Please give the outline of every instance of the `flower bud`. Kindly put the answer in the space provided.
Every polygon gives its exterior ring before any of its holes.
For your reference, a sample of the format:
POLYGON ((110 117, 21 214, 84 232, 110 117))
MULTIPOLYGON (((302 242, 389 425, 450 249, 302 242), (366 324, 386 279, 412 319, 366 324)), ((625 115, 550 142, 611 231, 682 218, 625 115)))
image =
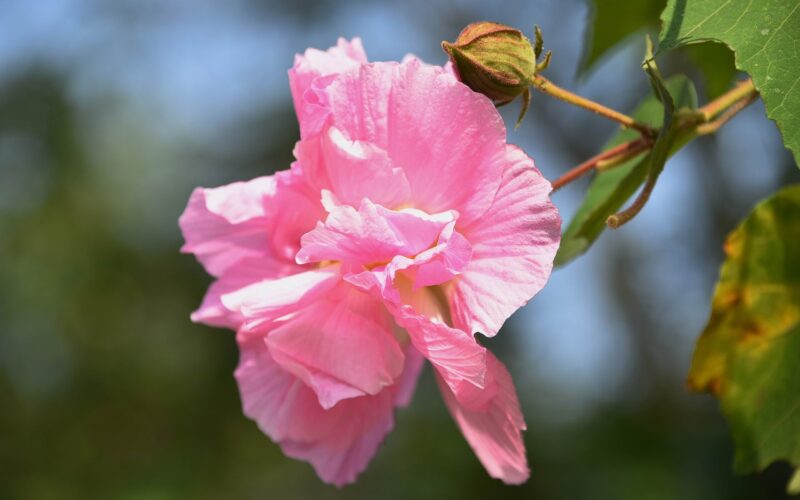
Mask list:
POLYGON ((520 95, 529 96, 529 86, 536 70, 536 57, 531 43, 519 30, 500 24, 489 22, 479 22, 468 25, 460 34, 454 43, 445 42, 441 45, 450 58, 461 81, 475 91, 483 94, 499 104, 508 103, 520 95))

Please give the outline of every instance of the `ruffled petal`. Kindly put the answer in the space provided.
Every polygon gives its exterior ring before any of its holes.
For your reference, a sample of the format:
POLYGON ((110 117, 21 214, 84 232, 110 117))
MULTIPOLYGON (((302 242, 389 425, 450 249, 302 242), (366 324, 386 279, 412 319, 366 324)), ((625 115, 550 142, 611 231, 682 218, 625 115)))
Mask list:
POLYGON ((393 333, 391 319, 380 302, 366 294, 345 284, 337 289, 331 291, 269 333, 265 339, 274 360, 285 369, 301 379, 316 392, 322 407, 328 409, 345 399, 376 394, 386 387, 392 385, 402 372, 404 363, 404 354, 393 333))
POLYGON ((274 321, 291 314, 296 314, 329 292, 341 282, 338 266, 329 266, 294 274, 277 279, 261 280, 222 295, 221 300, 224 307, 241 315, 244 319, 243 330, 250 333, 263 333, 274 325, 274 321))
POLYGON ((468 223, 480 217, 489 207, 500 182, 504 165, 496 159, 505 152, 506 131, 502 119, 488 98, 472 91, 440 67, 425 65, 414 58, 402 63, 378 63, 366 64, 341 74, 325 90, 331 113, 331 124, 341 130, 352 140, 367 142, 387 152, 394 166, 402 168, 409 183, 413 206, 430 214, 453 209, 459 211, 462 223, 468 223))
POLYGON ((445 212, 432 215, 413 209, 394 211, 373 203, 368 199, 363 199, 358 210, 346 205, 337 206, 333 208, 324 223, 318 223, 316 228, 302 237, 301 241, 302 247, 296 257, 297 263, 304 264, 309 262, 340 261, 352 264, 366 265, 387 262, 396 256, 414 256, 435 244, 444 229, 455 220, 457 215, 453 212, 445 212))
POLYGON ((389 394, 381 394, 377 396, 372 396, 375 400, 362 403, 358 408, 349 409, 348 422, 340 422, 342 431, 327 435, 326 439, 311 443, 305 442, 285 441, 280 444, 286 456, 310 462, 321 479, 340 487, 346 484, 354 482, 375 454, 385 437, 394 428, 394 419, 389 394))
POLYGON ((442 322, 428 317, 415 311, 411 306, 405 305, 394 309, 395 319, 400 326, 406 329, 412 344, 424 357, 434 365, 441 376, 453 391, 459 392, 466 386, 483 387, 486 369, 486 357, 488 351, 477 342, 472 335, 449 327, 442 322))
POLYGON ((325 51, 311 48, 307 49, 303 55, 296 55, 294 66, 289 72, 289 82, 301 132, 301 137, 309 137, 320 131, 328 115, 327 96, 325 90, 337 74, 367 62, 367 58, 360 39, 355 37, 351 42, 340 37, 335 46, 325 51))
POLYGON ((194 254, 210 274, 219 278, 230 268, 245 259, 256 258, 273 261, 264 265, 278 266, 286 264, 293 264, 295 255, 299 249, 301 235, 313 228, 315 223, 324 217, 325 213, 319 199, 319 192, 315 195, 306 184, 299 169, 277 172, 274 176, 262 177, 245 182, 238 182, 216 188, 199 188, 195 189, 179 222, 185 241, 181 251, 194 254))
POLYGON ((509 484, 521 484, 529 478, 529 470, 521 431, 525 429, 525 425, 511 377, 502 363, 490 353, 487 353, 486 388, 480 389, 465 384, 459 395, 454 393, 450 385, 437 372, 437 377, 442 395, 449 410, 473 450, 490 475, 509 484))
POLYGON ((242 326, 244 319, 237 308, 230 309, 222 303, 222 296, 233 293, 263 280, 271 280, 291 273, 300 268, 294 264, 281 262, 273 259, 255 258, 248 258, 240 261, 224 272, 221 277, 212 283, 207 292, 200 307, 191 316, 192 321, 206 324, 212 326, 224 327, 237 330, 242 326))
POLYGON ((472 334, 449 326, 451 320, 446 300, 440 287, 416 287, 414 272, 415 260, 396 257, 388 266, 344 275, 345 281, 378 297, 400 327, 405 329, 414 348, 434 365, 453 391, 458 392, 464 382, 479 387, 483 387, 486 367, 486 349, 479 344, 472 334))
POLYGON ((300 240, 302 235, 314 228, 315 224, 324 218, 326 214, 320 199, 320 193, 307 184, 303 169, 296 165, 289 170, 275 173, 276 190, 275 194, 269 201, 265 209, 265 216, 267 220, 271 253, 277 257, 291 262, 295 262, 295 256, 300 248, 300 240))
POLYGON ((330 188, 341 203, 357 207, 365 197, 375 203, 388 207, 397 206, 408 202, 410 197, 410 187, 403 169, 395 167, 385 151, 367 142, 351 141, 341 130, 331 126, 322 136, 321 145, 322 151, 321 157, 326 166, 327 175, 330 180, 330 188))
POLYGON ((470 244, 462 235, 455 231, 455 222, 447 225, 442 231, 435 246, 419 254, 412 259, 397 257, 389 264, 388 272, 390 276, 396 276, 397 272, 403 271, 404 275, 412 279, 414 292, 423 287, 433 286, 448 282, 460 274, 471 259, 472 249, 470 244))
POLYGON ((181 250, 186 253, 193 253, 211 275, 220 276, 227 269, 242 259, 253 257, 269 258, 268 229, 264 205, 265 198, 273 196, 275 192, 275 179, 271 176, 257 178, 247 182, 237 182, 217 188, 196 188, 193 192, 186 208, 178 221, 186 242, 181 250))
POLYGON ((241 359, 235 374, 239 387, 245 415, 254 420, 262 431, 279 444, 287 455, 310 462, 322 480, 340 486, 355 481, 357 475, 364 470, 387 433, 392 429, 395 392, 391 387, 374 396, 367 396, 345 400, 328 410, 319 405, 316 394, 299 379, 283 369, 273 361, 262 338, 245 337, 240 342, 241 359))
POLYGON ((510 315, 534 296, 546 283, 551 273, 554 257, 559 245, 561 220, 557 210, 549 198, 550 184, 535 167, 532 160, 519 148, 509 146, 503 161, 507 165, 502 184, 491 207, 482 218, 460 229, 472 246, 471 259, 455 283, 450 300, 455 327, 471 332, 480 332, 488 336, 494 335, 510 315))
POLYGON ((190 317, 193 322, 221 328, 228 328, 234 330, 238 329, 244 320, 239 313, 228 309, 222 304, 221 296, 225 294, 247 285, 249 281, 240 282, 233 280, 228 281, 220 279, 213 282, 208 289, 199 308, 193 312, 190 317))

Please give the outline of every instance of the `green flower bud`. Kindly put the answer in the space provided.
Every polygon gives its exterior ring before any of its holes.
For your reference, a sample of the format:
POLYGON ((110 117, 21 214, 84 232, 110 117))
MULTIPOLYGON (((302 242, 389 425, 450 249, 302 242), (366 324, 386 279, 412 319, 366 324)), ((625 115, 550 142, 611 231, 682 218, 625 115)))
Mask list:
POLYGON ((489 22, 479 22, 468 25, 460 34, 454 43, 443 42, 442 47, 450 58, 461 81, 477 92, 482 93, 499 105, 510 102, 518 96, 523 95, 525 102, 522 114, 526 111, 530 95, 529 87, 536 70, 536 56, 531 42, 519 30, 500 24, 489 22))

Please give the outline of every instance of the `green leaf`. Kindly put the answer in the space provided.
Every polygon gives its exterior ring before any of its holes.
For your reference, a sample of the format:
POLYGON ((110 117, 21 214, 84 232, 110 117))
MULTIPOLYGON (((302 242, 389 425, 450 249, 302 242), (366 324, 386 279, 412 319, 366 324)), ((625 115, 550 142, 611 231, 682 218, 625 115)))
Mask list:
POLYGON ((664 8, 665 0, 588 0, 588 6, 592 14, 587 27, 584 54, 581 66, 582 70, 587 70, 596 62, 610 49, 631 35, 645 29, 655 30, 658 24, 659 14, 664 8))
MULTIPOLYGON (((651 154, 642 154, 614 168, 596 175, 591 184, 584 200, 563 235, 561 245, 555 260, 556 265, 563 265, 585 252, 606 227, 606 219, 621 208, 625 202, 647 178, 650 164, 651 154)), ((677 107, 696 107, 697 101, 696 93, 692 82, 684 76, 679 75, 669 79, 665 84, 677 107)), ((664 120, 663 105, 652 95, 643 100, 632 115, 635 119, 655 127, 660 127, 664 120)), ((618 145, 635 139, 640 135, 636 131, 622 130, 610 140, 604 149, 609 149, 618 145)))
POLYGON ((688 380, 689 388, 711 392, 719 398, 723 412, 728 420, 736 446, 735 469, 740 472, 760 470, 776 460, 787 460, 796 466, 800 465, 800 184, 783 190, 758 206, 728 237, 724 246, 726 255, 714 294, 710 319, 697 344, 688 380))
POLYGON ((714 99, 730 89, 734 78, 736 74, 736 70, 733 53, 728 46, 714 41, 687 45, 684 50, 693 64, 698 68, 704 80, 705 96, 708 100, 714 99))
POLYGON ((736 67, 750 74, 765 103, 768 117, 775 121, 783 136, 784 143, 794 154, 796 163, 800 164, 800 61, 800 2, 796 0, 669 0, 662 16, 662 28, 659 51, 663 51, 689 44, 712 40, 726 43, 735 53, 736 67))

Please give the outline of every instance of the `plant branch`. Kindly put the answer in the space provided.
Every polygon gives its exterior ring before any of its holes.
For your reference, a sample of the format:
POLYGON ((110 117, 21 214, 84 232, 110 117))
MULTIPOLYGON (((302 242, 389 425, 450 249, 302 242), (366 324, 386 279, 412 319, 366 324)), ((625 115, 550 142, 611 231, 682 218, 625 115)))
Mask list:
POLYGON ((732 89, 720 96, 716 99, 697 110, 705 123, 710 122, 718 116, 733 106, 739 101, 752 98, 753 100, 758 94, 752 79, 748 79, 740 82, 732 89))
POLYGON ((606 168, 610 167, 609 162, 613 162, 618 165, 617 160, 626 160, 648 149, 652 146, 652 140, 643 137, 638 139, 624 143, 601 153, 591 158, 571 169, 553 182, 552 185, 553 192, 568 184, 576 180, 594 169, 598 168, 601 164, 605 164, 606 168))
POLYGON ((531 83, 536 89, 563 101, 588 110, 617 122, 624 126, 638 131, 646 137, 654 138, 657 134, 657 131, 651 127, 617 111, 585 98, 571 92, 556 85, 540 74, 536 74, 531 83))
POLYGON ((652 175, 648 177, 647 181, 639 194, 632 204, 627 209, 612 215, 607 218, 606 223, 611 229, 616 229, 626 223, 638 214, 647 202, 651 194, 656 183, 657 177, 652 175))
POLYGON ((723 112, 714 120, 698 125, 695 130, 698 135, 706 135, 714 133, 717 131, 733 117, 752 103, 759 97, 757 93, 747 94, 743 99, 737 101, 723 112))
MULTIPOLYGON (((692 129, 696 135, 708 135, 716 132, 733 117, 757 99, 759 95, 750 79, 737 84, 734 88, 702 107, 686 114, 678 127, 687 130, 692 129)), ((658 134, 658 130, 648 127, 649 132, 636 140, 625 143, 595 156, 568 171, 552 183, 553 192, 592 171, 609 169, 652 147, 654 138, 658 134)), ((609 218, 609 224, 616 228, 637 214, 649 197, 653 187, 646 185, 641 194, 629 208, 609 218)), ((552 84, 543 77, 538 77, 548 85, 547 92, 569 102, 574 102, 559 96, 563 93, 572 94, 552 84), (557 89, 558 95, 552 92, 557 89)), ((573 97, 592 103, 579 96, 573 97)))

